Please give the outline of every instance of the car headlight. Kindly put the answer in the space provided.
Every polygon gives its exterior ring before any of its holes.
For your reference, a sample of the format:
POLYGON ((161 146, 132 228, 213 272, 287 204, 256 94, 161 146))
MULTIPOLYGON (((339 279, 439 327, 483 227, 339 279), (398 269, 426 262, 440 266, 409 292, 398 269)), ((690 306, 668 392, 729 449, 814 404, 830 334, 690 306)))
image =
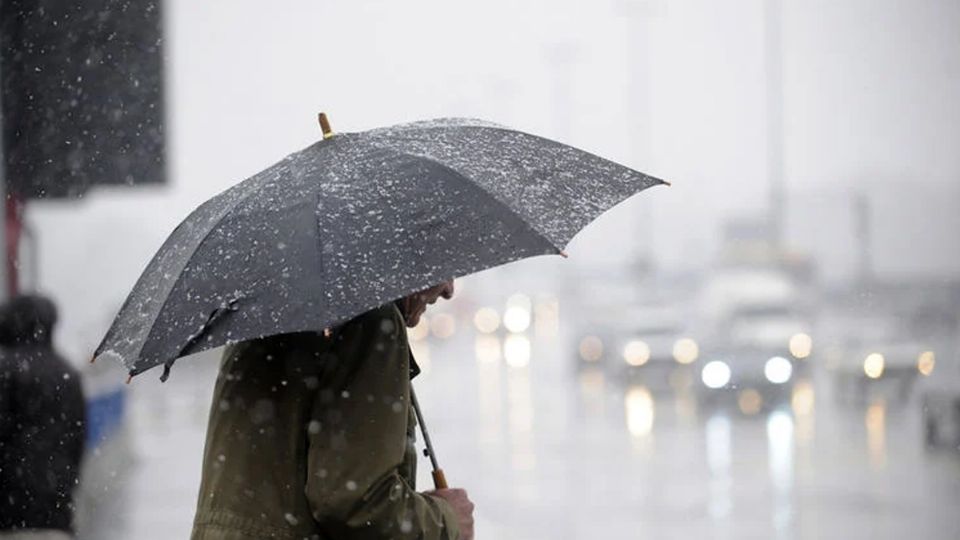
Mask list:
POLYGON ((531 323, 531 313, 525 306, 519 305, 511 305, 505 310, 502 321, 505 328, 512 333, 521 333, 527 330, 531 323))
POLYGON ((809 357, 812 351, 812 338, 807 334, 803 333, 799 333, 792 336, 789 341, 789 350, 794 357, 798 359, 805 359, 809 357))
POLYGON ((717 359, 706 364, 701 371, 701 377, 703 384, 710 388, 718 389, 728 384, 731 378, 731 371, 729 366, 724 362, 717 359))
POLYGON ((879 353, 871 353, 864 359, 863 368, 864 372, 869 378, 876 379, 880 378, 884 372, 885 364, 885 359, 883 355, 879 353))
POLYGON ((649 361, 651 354, 651 350, 646 342, 639 340, 632 340, 625 345, 623 352, 623 357, 626 363, 632 366, 641 366, 645 364, 649 361))
POLYGON ((596 362, 600 360, 603 354, 603 344, 600 338, 596 336, 587 336, 582 338, 579 344, 579 354, 582 359, 587 362, 596 362))
POLYGON ((489 334, 495 332, 499 327, 501 323, 500 317, 498 313, 495 309, 488 307, 478 309, 474 316, 474 323, 478 331, 484 334, 489 334))
POLYGON ((789 381, 792 375, 792 365, 790 361, 785 358, 777 356, 771 358, 765 363, 764 370, 764 374, 768 381, 775 384, 781 384, 789 381))
POLYGON ((932 351, 925 351, 918 356, 917 365, 918 371, 925 376, 929 376, 935 368, 935 353, 932 351))
POLYGON ((698 344, 692 338, 683 338, 675 342, 673 348, 673 356, 676 361, 681 364, 689 364, 695 361, 699 354, 698 344))

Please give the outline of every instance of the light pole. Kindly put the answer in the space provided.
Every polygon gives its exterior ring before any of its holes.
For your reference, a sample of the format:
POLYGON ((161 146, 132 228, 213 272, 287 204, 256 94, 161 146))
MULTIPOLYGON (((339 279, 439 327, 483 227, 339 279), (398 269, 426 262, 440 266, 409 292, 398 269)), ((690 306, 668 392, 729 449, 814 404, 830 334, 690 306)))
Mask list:
MULTIPOLYGON (((621 0, 618 5, 626 23, 626 56, 627 92, 626 101, 627 133, 630 147, 628 164, 639 170, 647 170, 640 162, 642 157, 650 156, 650 148, 652 144, 650 74, 650 21, 662 12, 663 7, 659 0, 621 0)), ((643 273, 648 273, 654 269, 654 218, 652 214, 640 217, 636 225, 639 244, 635 253, 635 262, 643 273)))
POLYGON ((769 185, 769 194, 768 221, 770 229, 770 240, 775 251, 779 252, 783 249, 785 214, 786 210, 783 156, 783 113, 782 64, 782 31, 781 0, 764 0, 763 5, 765 20, 764 28, 766 88, 767 146, 767 159, 766 166, 769 185))

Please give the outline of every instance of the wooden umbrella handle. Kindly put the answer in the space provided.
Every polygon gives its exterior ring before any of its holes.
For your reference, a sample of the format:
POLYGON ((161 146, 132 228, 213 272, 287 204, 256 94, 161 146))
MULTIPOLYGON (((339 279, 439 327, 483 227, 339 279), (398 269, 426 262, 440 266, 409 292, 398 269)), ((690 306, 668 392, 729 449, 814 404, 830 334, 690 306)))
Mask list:
POLYGON ((448 489, 448 485, 443 471, 442 469, 436 469, 432 471, 432 475, 435 487, 436 490, 444 489, 448 489))
POLYGON ((323 112, 318 113, 318 121, 321 127, 323 138, 327 139, 331 138, 334 134, 331 127, 327 115, 323 112))

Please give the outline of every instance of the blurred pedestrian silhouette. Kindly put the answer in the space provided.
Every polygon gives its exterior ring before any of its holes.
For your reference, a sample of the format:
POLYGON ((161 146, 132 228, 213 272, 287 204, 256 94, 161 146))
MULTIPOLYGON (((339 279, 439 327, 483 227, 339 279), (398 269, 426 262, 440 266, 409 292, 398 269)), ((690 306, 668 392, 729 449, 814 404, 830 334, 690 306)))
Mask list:
POLYGON ((52 336, 57 319, 56 306, 48 299, 34 294, 15 297, 0 308, 0 450, 0 539, 48 539, 71 538, 73 531, 73 492, 78 482, 85 435, 85 404, 78 372, 53 349, 52 336))

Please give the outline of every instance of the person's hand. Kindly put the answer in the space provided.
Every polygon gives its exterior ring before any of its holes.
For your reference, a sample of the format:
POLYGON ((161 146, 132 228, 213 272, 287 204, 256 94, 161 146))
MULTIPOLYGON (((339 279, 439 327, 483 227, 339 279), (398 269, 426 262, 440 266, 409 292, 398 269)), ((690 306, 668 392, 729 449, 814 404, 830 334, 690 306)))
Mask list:
POLYGON ((424 492, 424 494, 444 499, 451 505, 459 519, 459 526, 462 540, 472 540, 474 537, 474 519, 473 517, 474 505, 468 496, 466 491, 462 489, 442 489, 424 492))

